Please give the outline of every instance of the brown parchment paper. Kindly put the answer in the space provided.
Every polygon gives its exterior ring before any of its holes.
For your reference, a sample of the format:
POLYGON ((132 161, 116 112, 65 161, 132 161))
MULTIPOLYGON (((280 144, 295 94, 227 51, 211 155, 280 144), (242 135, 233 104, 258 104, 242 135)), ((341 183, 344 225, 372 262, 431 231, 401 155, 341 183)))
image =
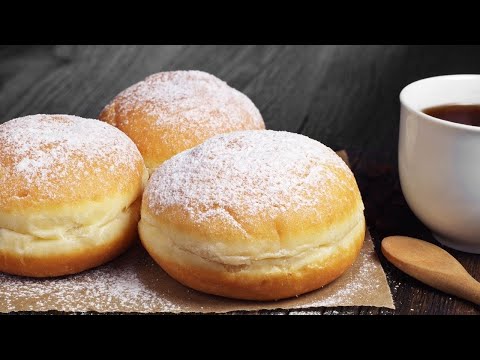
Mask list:
MULTIPOLYGON (((301 309, 318 307, 355 306, 369 306, 394 308, 392 296, 383 270, 374 250, 372 240, 367 229, 365 241, 360 255, 352 267, 338 279, 323 288, 298 297, 279 301, 261 302, 234 300, 201 293, 183 286, 168 276, 149 256, 139 243, 125 254, 104 266, 72 276, 50 279, 36 279, 17 277, 0 273, 0 312, 33 311, 43 311, 54 310, 72 312, 94 311, 98 312, 179 313, 183 312, 206 313, 218 313, 243 310, 290 309, 301 309)), ((348 163, 345 151, 338 154, 348 163)))

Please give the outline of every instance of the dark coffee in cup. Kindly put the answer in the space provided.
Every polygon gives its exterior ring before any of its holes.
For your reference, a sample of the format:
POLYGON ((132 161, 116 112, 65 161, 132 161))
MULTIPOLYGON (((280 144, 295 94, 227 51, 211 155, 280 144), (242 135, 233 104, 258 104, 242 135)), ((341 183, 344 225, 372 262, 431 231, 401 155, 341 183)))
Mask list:
POLYGON ((421 111, 425 114, 444 120, 456 123, 469 125, 474 126, 480 126, 480 104, 447 104, 445 105, 438 106, 427 108, 421 111))

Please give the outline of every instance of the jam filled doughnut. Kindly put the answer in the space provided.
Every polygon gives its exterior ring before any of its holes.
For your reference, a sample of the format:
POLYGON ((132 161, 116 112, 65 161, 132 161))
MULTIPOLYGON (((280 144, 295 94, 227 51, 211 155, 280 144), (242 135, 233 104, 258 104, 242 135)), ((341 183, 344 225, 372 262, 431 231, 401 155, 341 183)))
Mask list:
POLYGON ((161 165, 152 175, 144 193, 139 231, 143 245, 158 264, 175 279, 187 286, 207 293, 240 299, 269 300, 291 297, 320 288, 343 274, 352 264, 360 252, 365 234, 364 206, 354 175, 340 157, 328 147, 307 137, 293 133, 265 130, 236 132, 217 136, 192 149, 175 156, 161 165))
POLYGON ((0 125, 0 271, 12 274, 36 277, 50 277, 76 273, 102 264, 114 258, 126 249, 136 237, 136 228, 140 213, 141 194, 148 175, 141 155, 133 142, 119 130, 101 121, 66 115, 34 115, 15 119, 0 125))

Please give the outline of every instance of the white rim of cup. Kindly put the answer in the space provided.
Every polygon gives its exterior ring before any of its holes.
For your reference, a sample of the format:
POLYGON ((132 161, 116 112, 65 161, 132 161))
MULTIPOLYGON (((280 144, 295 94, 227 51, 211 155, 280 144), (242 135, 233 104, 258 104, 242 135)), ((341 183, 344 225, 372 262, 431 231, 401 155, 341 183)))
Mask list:
POLYGON ((480 132, 480 127, 465 124, 461 124, 453 122, 440 119, 426 114, 420 110, 415 109, 408 105, 404 98, 405 98, 405 92, 411 87, 416 86, 420 83, 433 79, 439 78, 458 79, 462 79, 475 78, 480 80, 480 74, 454 74, 452 75, 443 75, 425 78, 415 81, 409 84, 402 89, 400 93, 399 97, 401 104, 411 111, 414 112, 421 117, 427 120, 437 124, 443 126, 476 132, 480 132))

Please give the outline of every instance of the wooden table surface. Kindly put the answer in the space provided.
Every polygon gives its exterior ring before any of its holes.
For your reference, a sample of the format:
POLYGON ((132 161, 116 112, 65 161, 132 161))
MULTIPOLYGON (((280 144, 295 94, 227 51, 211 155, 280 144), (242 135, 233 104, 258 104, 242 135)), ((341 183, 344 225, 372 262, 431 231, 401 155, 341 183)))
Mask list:
MULTIPOLYGON (((261 111, 268 128, 301 133, 318 140, 335 149, 347 149, 366 207, 367 222, 374 238, 377 252, 385 269, 397 309, 393 310, 364 307, 311 309, 315 314, 480 314, 480 308, 436 291, 405 275, 388 264, 379 251, 380 240, 385 236, 396 234, 412 236, 434 241, 430 233, 409 210, 400 189, 397 168, 397 150, 399 115, 398 93, 406 84, 421 78, 443 74, 466 73, 480 73, 480 46, 329 46, 0 46, 0 123, 19 116, 38 113, 65 113, 88 117, 96 117, 104 105, 120 91, 154 72, 177 69, 198 69, 212 73, 249 96, 261 111)), ((480 280, 480 256, 449 250, 476 278, 480 280)))

